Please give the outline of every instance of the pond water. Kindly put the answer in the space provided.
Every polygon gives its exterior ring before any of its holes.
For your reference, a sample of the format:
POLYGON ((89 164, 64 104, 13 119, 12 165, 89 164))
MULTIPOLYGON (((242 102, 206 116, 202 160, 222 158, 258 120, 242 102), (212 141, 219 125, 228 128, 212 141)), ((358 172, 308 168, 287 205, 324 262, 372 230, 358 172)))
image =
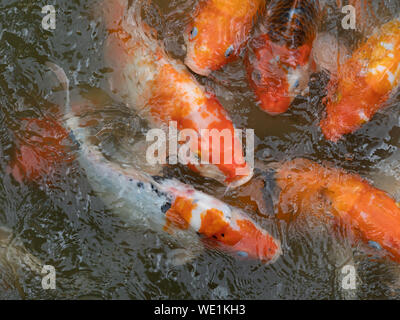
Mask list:
MULTIPOLYGON (((84 96, 118 107, 119 103, 111 98, 107 77, 109 71, 103 59, 103 48, 106 32, 101 17, 96 11, 99 2, 88 0, 56 0, 56 29, 47 31, 42 28, 42 7, 48 4, 46 0, 0 0, 0 225, 5 225, 22 241, 26 249, 45 264, 54 266, 57 273, 56 290, 42 290, 40 276, 27 273, 18 278, 18 286, 0 287, 0 298, 57 299, 286 299, 400 298, 400 268, 362 243, 352 244, 342 235, 347 232, 335 232, 331 222, 314 221, 307 217, 287 224, 270 215, 263 215, 240 201, 237 197, 241 189, 227 192, 223 186, 209 179, 203 179, 181 167, 168 168, 169 174, 229 203, 245 207, 253 218, 282 241, 283 255, 273 264, 265 265, 258 261, 238 259, 220 251, 207 249, 189 263, 177 267, 168 263, 168 254, 176 245, 161 234, 129 224, 114 214, 93 191, 77 161, 65 162, 53 175, 48 184, 18 183, 7 170, 18 146, 17 137, 24 133, 21 119, 51 116, 63 101, 63 92, 44 62, 50 60, 62 67, 69 78, 73 97, 84 96), (347 291, 341 288, 341 267, 350 261, 357 269, 357 290, 347 291)), ((388 106, 359 130, 336 143, 325 141, 318 125, 324 108, 322 103, 328 78, 326 73, 314 74, 311 79, 309 96, 297 98, 288 112, 279 116, 270 116, 259 109, 248 86, 243 62, 240 58, 208 78, 196 76, 198 80, 216 94, 238 128, 254 128, 256 137, 256 160, 266 164, 301 157, 321 162, 327 161, 365 177, 400 200, 399 184, 400 180, 400 100, 397 94, 389 100, 388 106)), ((152 0, 143 17, 157 32, 167 51, 172 57, 183 60, 185 55, 183 31, 196 4, 196 0, 152 0)), ((363 36, 359 31, 341 29, 342 14, 334 1, 325 1, 329 11, 321 29, 333 33, 352 50, 358 45, 363 36)), ((114 108, 112 119, 100 119, 112 126, 114 141, 140 122, 133 121, 121 110, 114 108)), ((386 22, 400 11, 400 1, 390 0, 374 6, 378 23, 386 22)))

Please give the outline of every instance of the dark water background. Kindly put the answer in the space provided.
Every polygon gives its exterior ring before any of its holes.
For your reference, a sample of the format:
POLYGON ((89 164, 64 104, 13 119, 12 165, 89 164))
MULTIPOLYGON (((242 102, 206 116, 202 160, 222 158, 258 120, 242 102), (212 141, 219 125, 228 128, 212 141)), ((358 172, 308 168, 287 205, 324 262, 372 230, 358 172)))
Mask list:
MULTIPOLYGON (((74 92, 83 95, 94 90, 108 97, 107 69, 103 59, 102 48, 106 34, 101 19, 96 12, 97 2, 88 0, 57 1, 0 0, 0 224, 8 226, 23 242, 28 250, 46 264, 53 265, 57 271, 57 290, 41 289, 41 278, 28 273, 18 279, 20 288, 0 288, 0 297, 38 299, 56 298, 144 299, 232 299, 238 298, 257 299, 340 299, 348 296, 339 286, 338 272, 347 258, 354 259, 358 273, 358 291, 351 296, 363 299, 400 297, 400 286, 395 283, 400 277, 398 266, 362 244, 350 245, 344 238, 334 235, 331 225, 311 221, 287 225, 253 211, 251 216, 282 241, 284 254, 276 263, 266 266, 257 261, 240 260, 215 250, 206 250, 192 262, 182 266, 172 266, 167 263, 167 253, 176 246, 162 235, 126 224, 96 197, 77 162, 66 164, 53 176, 51 185, 21 184, 15 181, 6 170, 13 157, 22 117, 40 118, 53 112, 55 102, 60 103, 60 89, 44 62, 51 60, 65 69, 74 92), (57 12, 56 31, 44 31, 41 26, 42 17, 41 8, 48 4, 55 4, 57 12)), ((326 160, 368 178, 382 169, 380 187, 391 191, 399 176, 400 112, 398 95, 390 100, 388 107, 360 130, 335 144, 325 141, 318 126, 323 110, 321 103, 328 77, 324 74, 313 75, 309 97, 297 98, 289 112, 273 118, 258 109, 247 83, 241 59, 213 74, 212 79, 198 77, 199 81, 214 91, 239 128, 254 128, 256 135, 256 158, 266 163, 302 157, 322 162, 326 160)), ((185 54, 182 32, 196 0, 153 0, 152 6, 146 10, 146 21, 156 29, 168 52, 175 58, 183 59, 185 54)), ((336 33, 339 39, 352 48, 356 47, 362 37, 357 31, 340 29, 342 14, 335 7, 335 1, 327 1, 330 10, 322 29, 336 33)), ((224 188, 211 181, 200 178, 181 168, 172 168, 173 175, 233 204, 236 200, 234 191, 224 196, 224 188)), ((385 1, 386 6, 374 5, 380 22, 386 22, 400 11, 400 1, 385 1)), ((121 127, 129 125, 129 120, 122 116, 117 121, 121 127)))

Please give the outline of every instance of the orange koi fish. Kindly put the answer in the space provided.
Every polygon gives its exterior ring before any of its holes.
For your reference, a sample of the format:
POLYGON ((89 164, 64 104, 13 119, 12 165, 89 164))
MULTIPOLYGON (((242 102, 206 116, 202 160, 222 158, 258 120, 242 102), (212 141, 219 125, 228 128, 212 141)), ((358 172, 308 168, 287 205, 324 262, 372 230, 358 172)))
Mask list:
POLYGON ((104 2, 104 11, 109 34, 105 48, 105 56, 108 63, 113 69, 111 80, 111 87, 132 107, 138 110, 155 126, 168 126, 170 121, 176 121, 178 130, 191 129, 198 133, 199 139, 198 143, 190 145, 191 157, 197 159, 206 157, 209 164, 188 163, 190 167, 204 176, 213 178, 230 186, 236 186, 246 183, 252 176, 253 171, 244 159, 241 141, 235 132, 233 124, 227 113, 214 96, 206 92, 188 71, 182 63, 169 57, 161 45, 154 37, 150 28, 142 22, 140 16, 141 9, 139 0, 128 9, 126 0, 112 0, 104 2), (225 142, 231 145, 227 148, 221 148, 220 141, 211 143, 200 134, 204 129, 227 132, 231 135, 225 142), (213 164, 212 157, 215 153, 220 154, 220 164, 213 164))
POLYGON ((265 0, 201 0, 194 12, 192 21, 188 26, 184 36, 187 49, 187 54, 185 59, 185 63, 191 70, 200 75, 207 76, 213 71, 220 69, 221 67, 237 58, 241 50, 247 41, 249 37, 253 24, 257 17, 258 13, 262 12, 265 6, 265 0))
POLYGON ((319 17, 319 4, 317 0, 272 0, 268 6, 265 19, 262 28, 261 34, 250 41, 250 48, 245 60, 249 82, 256 95, 261 108, 270 114, 274 115, 286 112, 295 96, 301 93, 307 88, 310 74, 313 66, 311 52, 319 17))
MULTIPOLYGON (((400 262, 400 207, 388 194, 372 186, 356 174, 350 174, 341 169, 321 165, 305 159, 297 159, 288 162, 278 169, 276 175, 276 181, 281 190, 279 204, 279 213, 281 217, 292 208, 312 208, 311 199, 324 198, 326 203, 331 209, 332 214, 348 225, 366 241, 377 247, 386 249, 391 259, 400 262)), ((322 214, 326 211, 322 210, 318 214, 322 214)))
POLYGON ((374 34, 358 49, 353 54, 351 58, 346 61, 339 71, 338 79, 330 82, 329 86, 330 91, 327 96, 326 117, 320 122, 320 126, 325 137, 330 140, 336 142, 345 134, 354 132, 371 119, 376 112, 383 107, 390 95, 398 86, 400 78, 400 19, 395 19, 383 25, 375 34, 374 34))
POLYGON ((22 119, 22 124, 21 131, 25 135, 17 138, 17 148, 14 160, 10 166, 10 171, 14 178, 19 182, 26 181, 35 181, 42 177, 50 175, 55 169, 57 165, 63 162, 67 162, 72 160, 68 153, 66 148, 68 143, 68 132, 59 124, 55 121, 49 118, 43 119, 22 119))

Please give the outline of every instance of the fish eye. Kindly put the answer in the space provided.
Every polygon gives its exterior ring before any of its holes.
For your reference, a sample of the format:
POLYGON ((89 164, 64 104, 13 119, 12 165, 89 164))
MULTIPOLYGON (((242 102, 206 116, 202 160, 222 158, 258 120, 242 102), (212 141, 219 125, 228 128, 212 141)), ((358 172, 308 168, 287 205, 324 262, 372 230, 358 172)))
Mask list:
POLYGON ((237 254, 238 256, 243 257, 248 257, 248 253, 243 251, 238 251, 237 254))
POLYGON ((197 27, 193 27, 191 31, 190 32, 190 40, 192 40, 198 35, 198 31, 197 27))
POLYGON ((380 244, 372 240, 367 243, 373 248, 377 250, 381 250, 382 248, 380 244))
POLYGON ((233 45, 232 45, 228 47, 225 53, 225 57, 227 58, 233 53, 234 49, 233 45))

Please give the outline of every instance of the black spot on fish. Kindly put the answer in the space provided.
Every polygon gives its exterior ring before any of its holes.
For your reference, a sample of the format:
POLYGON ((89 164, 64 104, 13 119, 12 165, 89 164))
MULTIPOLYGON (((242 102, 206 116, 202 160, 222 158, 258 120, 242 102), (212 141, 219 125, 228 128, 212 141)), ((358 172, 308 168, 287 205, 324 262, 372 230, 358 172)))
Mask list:
POLYGON ((162 205, 161 210, 164 214, 170 209, 172 205, 170 201, 166 202, 166 203, 162 205))
POLYGON ((137 182, 137 186, 139 189, 143 189, 144 187, 144 186, 143 182, 137 182))
POLYGON ((164 178, 160 176, 154 175, 156 176, 152 176, 152 177, 156 182, 160 182, 164 180, 164 178))
POLYGON ((161 198, 161 197, 168 198, 168 195, 164 192, 160 191, 153 183, 150 184, 151 186, 152 191, 156 193, 157 196, 161 198))

